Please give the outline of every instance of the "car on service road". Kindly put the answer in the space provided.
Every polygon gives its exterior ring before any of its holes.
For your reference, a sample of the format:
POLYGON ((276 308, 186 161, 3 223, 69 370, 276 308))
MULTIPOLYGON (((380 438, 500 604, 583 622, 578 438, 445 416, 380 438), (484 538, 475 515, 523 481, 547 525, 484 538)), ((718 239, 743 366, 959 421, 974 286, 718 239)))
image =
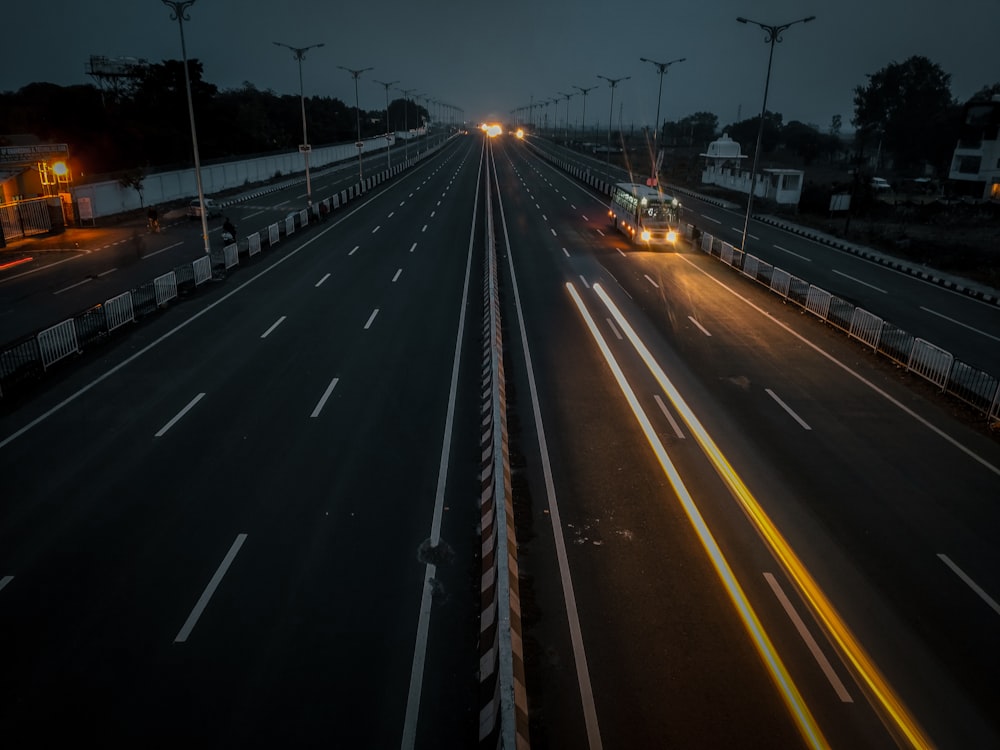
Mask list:
MULTIPOLYGON (((207 197, 204 201, 206 214, 207 218, 217 217, 222 215, 222 207, 213 199, 207 197)), ((187 216, 191 219, 201 218, 201 204, 198 199, 194 199, 190 203, 187 209, 187 216)))

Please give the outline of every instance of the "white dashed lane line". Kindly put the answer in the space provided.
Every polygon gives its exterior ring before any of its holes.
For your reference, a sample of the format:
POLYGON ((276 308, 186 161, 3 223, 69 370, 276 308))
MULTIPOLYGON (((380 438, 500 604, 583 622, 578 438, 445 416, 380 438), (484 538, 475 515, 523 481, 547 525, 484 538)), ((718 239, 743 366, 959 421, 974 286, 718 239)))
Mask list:
POLYGON ((380 309, 375 308, 364 326, 364 330, 368 330, 372 324, 376 317, 380 309))
POLYGON ((356 246, 350 251, 349 251, 348 255, 352 255, 358 250, 360 246, 356 246))
POLYGON ((811 427, 772 390, 766 387, 765 391, 775 402, 791 416, 804 430, 811 431, 811 427))
POLYGON ((192 409, 206 394, 203 392, 197 395, 157 432, 154 436, 157 437, 161 437, 192 409))
POLYGON ((400 276, 402 272, 402 268, 399 268, 396 272, 392 278, 392 282, 394 283, 397 281, 400 276))
POLYGON ((711 337, 712 335, 701 323, 692 316, 689 315, 688 318, 706 337, 711 337))
POLYGON ((832 272, 850 280, 884 294, 888 293, 887 291, 862 280, 832 268, 832 272))
POLYGON ((659 287, 658 283, 647 274, 644 274, 644 276, 649 283, 655 288, 659 288, 659 287))
POLYGON ((774 247, 778 250, 808 262, 812 262, 812 259, 789 250, 785 248, 775 244, 774 247))
POLYGON ((265 331, 261 334, 260 338, 263 339, 267 337, 271 333, 285 320, 286 320, 286 316, 282 316, 265 331))
POLYGON ((315 285, 317 288, 321 285, 329 278, 331 274, 327 272, 315 285))

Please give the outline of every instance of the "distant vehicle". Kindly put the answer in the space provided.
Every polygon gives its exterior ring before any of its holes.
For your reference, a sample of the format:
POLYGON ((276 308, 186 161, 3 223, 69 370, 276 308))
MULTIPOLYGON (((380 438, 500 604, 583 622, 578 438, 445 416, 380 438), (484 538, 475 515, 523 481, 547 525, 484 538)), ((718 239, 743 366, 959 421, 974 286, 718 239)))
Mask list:
POLYGON ((644 242, 648 245, 659 244, 674 245, 678 237, 680 226, 681 205, 677 199, 660 188, 636 183, 617 183, 612 190, 612 198, 609 208, 609 216, 613 225, 631 239, 632 243, 644 242))
MULTIPOLYGON (((214 199, 206 198, 205 203, 206 214, 207 218, 217 217, 222 215, 222 208, 214 199)), ((199 199, 193 199, 190 203, 187 209, 187 216, 191 219, 200 218, 202 214, 201 205, 199 199)))
POLYGON ((878 177, 873 177, 871 181, 871 187, 876 191, 888 191, 892 189, 891 185, 886 179, 878 177))

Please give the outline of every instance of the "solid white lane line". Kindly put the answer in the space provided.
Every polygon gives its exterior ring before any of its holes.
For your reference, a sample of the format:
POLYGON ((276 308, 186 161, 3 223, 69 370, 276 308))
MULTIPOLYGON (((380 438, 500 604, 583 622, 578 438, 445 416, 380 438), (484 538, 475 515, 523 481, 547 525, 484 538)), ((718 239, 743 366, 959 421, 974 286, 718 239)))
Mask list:
POLYGON ((154 436, 159 438, 163 435, 206 395, 203 391, 195 397, 179 412, 158 431, 154 436))
POLYGON ((857 278, 832 268, 832 272, 860 284, 882 293, 886 295, 887 291, 866 282, 857 278))
POLYGON ((853 699, 798 613, 774 576, 768 572, 764 572, 764 576, 789 618, 792 622, 839 698, 843 703, 853 703, 853 699))
POLYGON ((772 390, 770 388, 766 388, 765 390, 771 398, 789 414, 792 418, 796 420, 803 429, 811 431, 811 427, 793 410, 772 390))
POLYGON ((53 292, 54 295, 57 295, 76 287, 94 280, 90 278, 86 278, 86 279, 70 285, 64 288, 57 291, 53 292))
POLYGON ((371 233, 373 234, 380 230, 380 225, 377 225, 372 231, 371 233))
POLYGON ((784 252, 800 259, 808 262, 812 262, 812 259, 795 252, 789 250, 774 243, 774 247, 780 251, 784 252))
POLYGON ((702 217, 718 224, 722 224, 722 221, 713 217, 705 215, 706 214, 701 214, 702 217))
POLYGON ((706 337, 711 337, 712 335, 703 325, 692 316, 689 315, 688 318, 706 337))
POLYGON ((321 285, 329 278, 331 274, 330 273, 326 273, 315 285, 317 288, 321 285))
POLYGON ((623 340, 623 337, 621 333, 618 329, 614 322, 611 318, 606 318, 607 323, 618 340, 623 340))
POLYGON ((422 228, 421 230, 422 234, 424 231, 425 233, 428 226, 426 223, 422 228))
POLYGON ((923 306, 920 306, 920 309, 931 314, 979 334, 996 341, 1000 341, 1000 337, 994 336, 981 330, 964 323, 923 306))
POLYGON ((152 252, 146 253, 143 256, 144 259, 153 257, 159 254, 180 246, 184 244, 183 242, 178 242, 164 248, 152 252))
POLYGON ((182 643, 186 641, 219 584, 226 573, 247 537, 246 533, 237 534, 236 540, 231 546, 224 559, 203 592, 197 603, 174 640, 175 643, 182 643))
POLYGON ((399 268, 392 278, 392 282, 395 283, 398 279, 400 276, 402 272, 402 268, 399 268))
POLYGON ((670 424, 676 436, 680 439, 684 439, 685 437, 679 425, 663 401, 659 394, 654 394, 654 399, 662 412, 670 424))
POLYGON ((656 288, 660 288, 659 287, 658 283, 647 274, 644 274, 644 276, 648 282, 656 288))
POLYGON ((570 254, 568 250, 564 247, 562 249, 566 257, 570 257, 570 254))
POLYGON ((359 248, 361 246, 355 246, 348 254, 349 256, 354 254, 359 248))
POLYGON ((282 316, 274 323, 262 334, 260 338, 263 339, 265 338, 279 326, 286 318, 286 316, 282 316))
POLYGON ((339 382, 339 377, 334 377, 324 392, 310 416, 310 418, 317 418, 329 397, 339 382))
POLYGON ((15 578, 11 575, 7 575, 0 579, 0 591, 15 578))
MULTIPOLYGON (((103 277, 111 274, 117 271, 117 266, 97 274, 98 277, 103 277)), ((149 257, 148 255, 143 257, 149 257)))
POLYGON ((368 330, 380 310, 376 307, 371 314, 369 318, 364 327, 364 330, 368 330))
POLYGON ((409 252, 413 253, 416 248, 418 243, 416 242, 414 242, 411 247, 409 251, 409 252))
POLYGON ((986 593, 979 585, 960 568, 946 555, 942 553, 938 553, 938 557, 989 606, 1000 615, 1000 604, 986 593))

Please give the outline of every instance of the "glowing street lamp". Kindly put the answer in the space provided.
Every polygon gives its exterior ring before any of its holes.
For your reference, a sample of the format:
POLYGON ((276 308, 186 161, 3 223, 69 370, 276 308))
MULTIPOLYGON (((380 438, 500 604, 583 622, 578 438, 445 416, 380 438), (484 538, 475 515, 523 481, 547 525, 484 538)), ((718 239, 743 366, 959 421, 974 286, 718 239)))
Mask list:
POLYGON ((324 43, 320 43, 301 48, 297 48, 280 42, 273 42, 277 46, 284 47, 291 50, 298 63, 303 135, 303 144, 301 148, 304 158, 307 193, 307 206, 312 207, 309 155, 310 149, 307 134, 306 116, 304 102, 304 95, 302 69, 302 62, 305 52, 310 49, 324 46, 324 43))
POLYGON ((782 41, 782 33, 794 24, 801 23, 807 23, 815 19, 814 15, 780 25, 768 25, 742 17, 735 19, 740 23, 745 24, 749 23, 757 25, 766 32, 764 42, 770 44, 768 65, 765 83, 764 95, 752 165, 748 199, 741 246, 741 252, 745 252, 746 242, 754 194, 754 185, 759 154, 761 146, 763 128, 773 56, 774 47, 776 43, 782 41))
POLYGON ((359 183, 363 191, 363 164, 362 159, 363 143, 361 139, 359 99, 358 90, 358 79, 362 73, 373 69, 373 67, 369 67, 357 70, 344 67, 339 65, 338 67, 352 74, 355 83, 356 101, 357 131, 357 145, 359 160, 359 183))
POLYGON ((190 19, 186 11, 196 0, 160 0, 167 6, 172 9, 171 20, 177 20, 179 25, 184 75, 194 156, 196 182, 199 199, 204 248, 206 255, 210 253, 207 218, 207 213, 201 176, 200 161, 192 99, 191 88, 186 55, 186 48, 183 29, 183 21, 190 19))

